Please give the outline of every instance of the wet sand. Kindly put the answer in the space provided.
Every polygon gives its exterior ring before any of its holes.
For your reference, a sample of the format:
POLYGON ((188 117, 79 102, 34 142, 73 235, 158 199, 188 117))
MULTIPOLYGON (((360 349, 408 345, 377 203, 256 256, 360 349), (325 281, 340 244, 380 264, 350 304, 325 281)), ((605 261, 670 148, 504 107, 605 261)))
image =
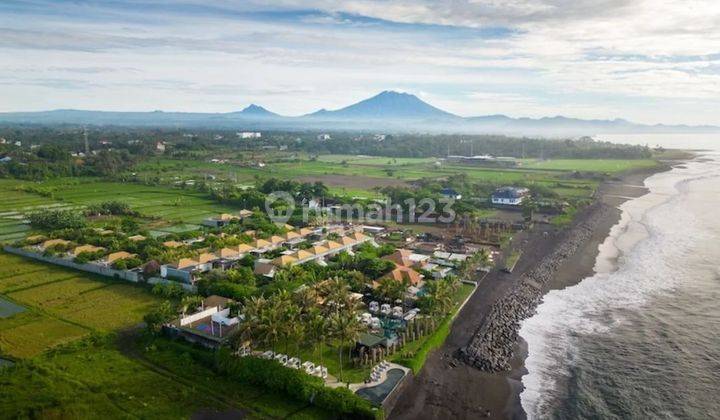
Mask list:
MULTIPOLYGON (((525 415, 520 405, 519 395, 522 390, 521 378, 525 371, 523 364, 527 351, 524 343, 517 343, 511 372, 487 373, 462 363, 454 357, 460 348, 464 347, 483 323, 495 302, 503 297, 521 277, 523 273, 533 268, 537 262, 551 253, 565 238, 569 228, 559 231, 550 225, 538 224, 529 232, 521 232, 513 238, 511 247, 523 249, 523 255, 512 274, 494 271, 484 278, 453 324, 451 332, 443 346, 431 354, 422 370, 406 387, 388 418, 395 419, 432 419, 445 418, 460 419, 497 418, 524 419, 525 415)), ((596 203, 581 211, 574 221, 574 226, 590 218, 599 218, 591 236, 573 255, 564 260, 552 280, 546 285, 546 290, 565 288, 592 274, 599 246, 607 237, 612 226, 618 222, 621 213, 616 207, 625 201, 644 194, 643 180, 654 173, 667 168, 660 168, 655 170, 628 174, 619 179, 603 183, 598 190, 596 203)))

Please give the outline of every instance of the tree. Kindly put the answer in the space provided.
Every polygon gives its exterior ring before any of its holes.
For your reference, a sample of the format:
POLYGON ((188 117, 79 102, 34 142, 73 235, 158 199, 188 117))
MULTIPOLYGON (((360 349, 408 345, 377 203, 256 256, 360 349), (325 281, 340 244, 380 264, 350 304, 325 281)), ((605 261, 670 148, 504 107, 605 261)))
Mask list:
POLYGON ((361 332, 365 330, 364 326, 358 319, 356 313, 357 303, 353 304, 351 299, 347 299, 340 305, 336 305, 337 309, 328 319, 329 327, 331 334, 338 342, 338 352, 340 371, 340 381, 343 381, 343 345, 350 344, 348 352, 348 357, 350 359, 353 346, 361 332))
POLYGON ((379 284, 376 290, 377 294, 386 301, 394 301, 403 298, 410 282, 406 279, 398 281, 393 278, 386 278, 379 279, 379 284))
POLYGON ((148 330, 154 333, 158 332, 163 325, 171 321, 176 315, 176 313, 172 305, 169 301, 165 301, 143 317, 144 321, 148 330))

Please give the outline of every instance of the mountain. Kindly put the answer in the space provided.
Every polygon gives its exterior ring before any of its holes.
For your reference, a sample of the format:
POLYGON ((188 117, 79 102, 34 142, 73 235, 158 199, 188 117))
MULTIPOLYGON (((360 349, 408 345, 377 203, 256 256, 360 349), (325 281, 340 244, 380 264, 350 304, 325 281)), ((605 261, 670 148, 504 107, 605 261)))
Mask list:
POLYGON ((455 119, 460 117, 437 108, 421 100, 416 96, 411 94, 392 91, 384 91, 379 94, 346 107, 333 111, 322 109, 306 116, 315 118, 320 117, 324 118, 353 120, 357 119, 366 120, 411 119, 451 118, 455 119))
POLYGON ((391 91, 384 91, 379 94, 346 107, 335 110, 322 109, 311 114, 295 117, 285 116, 274 113, 258 105, 252 104, 240 111, 227 113, 192 113, 156 111, 150 112, 115 112, 60 109, 51 111, 31 112, 0 113, 0 123, 104 125, 168 127, 269 130, 348 130, 363 131, 480 134, 496 134, 559 137, 619 133, 720 133, 720 126, 655 125, 643 125, 621 119, 605 120, 585 120, 560 116, 537 118, 515 118, 503 115, 492 115, 472 117, 461 117, 435 107, 410 94, 391 91))
POLYGON ((238 112, 232 114, 250 117, 261 117, 266 118, 275 117, 279 117, 280 115, 272 112, 261 106, 256 105, 252 104, 242 110, 238 112))

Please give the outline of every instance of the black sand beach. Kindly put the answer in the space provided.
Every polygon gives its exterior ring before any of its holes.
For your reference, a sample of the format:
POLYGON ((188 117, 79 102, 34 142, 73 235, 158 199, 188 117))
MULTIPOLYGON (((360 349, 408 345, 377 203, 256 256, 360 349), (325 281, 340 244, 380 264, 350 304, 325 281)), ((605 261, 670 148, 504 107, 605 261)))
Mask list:
POLYGON ((644 194, 643 179, 666 168, 658 168, 654 170, 627 174, 616 180, 605 182, 600 186, 595 203, 580 212, 571 226, 559 231, 551 225, 538 224, 531 231, 520 233, 513 238, 512 247, 523 249, 523 255, 512 274, 495 270, 483 279, 476 291, 455 320, 451 332, 443 346, 431 354, 422 370, 404 389, 389 417, 395 419, 431 419, 444 418, 475 419, 484 417, 521 419, 526 417, 519 403, 519 394, 522 390, 520 379, 524 372, 523 362, 526 352, 522 342, 517 344, 511 372, 489 373, 481 371, 458 360, 459 350, 466 346, 486 320, 494 303, 503 298, 520 280, 523 274, 534 268, 540 260, 548 256, 567 239, 573 228, 592 219, 593 230, 589 238, 584 241, 573 254, 564 259, 550 281, 544 285, 545 292, 552 289, 561 289, 574 284, 592 274, 599 246, 608 235, 611 228, 620 219, 620 212, 616 207, 625 201, 644 194))

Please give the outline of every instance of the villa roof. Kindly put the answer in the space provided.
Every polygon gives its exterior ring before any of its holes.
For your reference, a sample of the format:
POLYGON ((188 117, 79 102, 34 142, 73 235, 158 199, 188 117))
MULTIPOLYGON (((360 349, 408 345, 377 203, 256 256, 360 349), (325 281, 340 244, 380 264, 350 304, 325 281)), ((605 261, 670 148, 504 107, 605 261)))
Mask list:
POLYGON ((274 265, 264 262, 256 261, 255 263, 253 272, 257 275, 261 275, 265 276, 272 277, 276 269, 274 265))
POLYGON ((292 254, 291 255, 291 256, 299 260, 305 259, 308 258, 312 257, 316 254, 314 254, 306 250, 299 250, 292 254))
POLYGON ((383 257, 383 259, 394 262, 396 265, 408 267, 412 266, 414 263, 410 258, 412 251, 405 249, 397 249, 396 251, 388 255, 383 257))
POLYGON ((198 261, 194 260, 190 258, 183 258, 178 261, 175 265, 177 269, 181 269, 196 266, 199 264, 198 261))
POLYGON ((316 255, 320 255, 325 253, 329 251, 329 249, 325 247, 318 245, 316 245, 311 248, 310 248, 306 250, 316 255))
POLYGON ((134 257, 137 255, 125 251, 121 251, 113 253, 112 253, 106 256, 108 263, 112 263, 118 260, 130 258, 134 257))
POLYGON ((339 241, 342 245, 352 245, 356 243, 356 241, 350 237, 346 236, 344 236, 340 238, 339 241))
POLYGON ((369 239, 369 237, 359 232, 355 232, 348 236, 356 241, 360 242, 365 240, 369 239))
POLYGON ((298 232, 301 236, 305 236, 309 235, 313 233, 313 230, 306 228, 300 228, 298 231, 298 232))
POLYGON ((82 253, 87 252, 93 253, 96 252, 103 251, 106 249, 104 248, 91 245, 83 245, 75 248, 72 250, 73 255, 77 256, 82 253))
POLYGON ((229 248, 225 247, 227 248, 222 248, 218 253, 218 254, 221 258, 225 258, 234 257, 238 255, 240 251, 233 249, 229 248))
POLYGON ((43 241, 42 247, 44 248, 51 247, 55 245, 66 245, 70 243, 71 242, 63 239, 52 239, 44 242, 43 241))
POLYGON ((256 239, 252 244, 253 247, 257 249, 264 248, 268 246, 272 245, 272 243, 266 240, 262 239, 256 239))
POLYGON ((222 213, 216 218, 213 219, 218 220, 227 221, 231 220, 236 219, 239 217, 234 215, 226 213, 222 213))
POLYGON ((218 258, 215 254, 209 253, 203 253, 198 256, 198 261, 201 265, 202 264, 218 259, 218 258))
POLYGON ((244 218, 244 217, 248 217, 253 215, 253 212, 249 210, 245 209, 243 209, 238 212, 239 217, 244 218))
POLYGON ((281 243, 285 241, 285 238, 282 237, 277 235, 273 235, 269 240, 272 244, 277 244, 281 243))
POLYGON ((167 247, 168 248, 176 248, 180 247, 184 245, 182 242, 179 242, 172 240, 168 241, 163 242, 163 246, 167 247))
POLYGON ((142 241, 146 239, 146 237, 141 235, 135 235, 127 238, 128 240, 136 242, 142 241))
POLYGON ((340 248, 343 246, 337 242, 330 240, 328 240, 325 244, 326 247, 331 250, 335 249, 340 248))
POLYGON ((271 263, 276 266, 284 266, 292 263, 297 261, 297 258, 294 257, 289 255, 282 255, 272 260, 271 263))
POLYGON ((234 301, 228 298, 216 295, 211 295, 204 299, 203 300, 203 306, 207 308, 210 307, 219 307, 224 308, 230 303, 234 301))
POLYGON ((413 286, 417 286, 423 277, 416 271, 411 268, 407 267, 399 266, 395 266, 397 267, 381 278, 389 278, 398 281, 406 281, 413 286))
POLYGON ((246 244, 239 244, 236 249, 240 253, 247 253, 255 249, 255 248, 250 245, 246 244))
POLYGON ((285 239, 290 240, 298 238, 302 237, 301 236, 299 233, 291 231, 289 231, 284 235, 285 239))

